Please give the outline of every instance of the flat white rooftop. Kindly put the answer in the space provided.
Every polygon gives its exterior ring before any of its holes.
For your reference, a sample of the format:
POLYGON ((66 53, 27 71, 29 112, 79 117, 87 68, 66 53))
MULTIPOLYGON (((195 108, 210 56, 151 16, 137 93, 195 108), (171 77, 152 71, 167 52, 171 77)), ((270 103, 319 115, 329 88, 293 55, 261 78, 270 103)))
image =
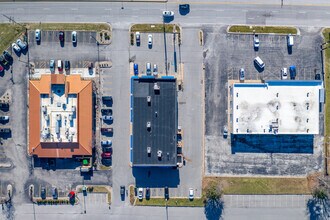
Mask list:
POLYGON ((268 81, 264 83, 234 83, 232 90, 232 114, 232 133, 235 134, 319 134, 319 120, 320 94, 323 90, 323 85, 322 81, 288 81, 268 81))
POLYGON ((67 98, 65 95, 65 89, 64 85, 51 85, 51 96, 47 95, 41 95, 41 113, 40 115, 41 119, 40 121, 42 129, 40 135, 40 142, 77 142, 77 95, 70 94, 67 98))

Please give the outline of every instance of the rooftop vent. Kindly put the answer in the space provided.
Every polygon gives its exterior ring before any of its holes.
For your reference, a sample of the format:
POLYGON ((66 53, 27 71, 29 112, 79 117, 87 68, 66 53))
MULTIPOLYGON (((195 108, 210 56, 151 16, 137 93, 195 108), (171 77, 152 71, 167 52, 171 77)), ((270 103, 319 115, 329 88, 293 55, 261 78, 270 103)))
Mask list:
POLYGON ((151 101, 151 96, 147 96, 147 102, 150 103, 151 101))
POLYGON ((147 122, 147 130, 150 131, 151 129, 151 122, 147 122))
POLYGON ((72 111, 75 112, 76 110, 76 106, 72 106, 72 111))
POLYGON ((162 151, 160 150, 158 150, 157 152, 157 156, 160 160, 162 156, 162 151))
POLYGON ((47 113, 47 109, 46 106, 42 106, 42 111, 45 115, 47 113))
POLYGON ((159 87, 158 83, 154 83, 154 90, 160 90, 160 85, 159 87))
POLYGON ((147 147, 147 152, 149 158, 151 155, 151 147, 147 147))

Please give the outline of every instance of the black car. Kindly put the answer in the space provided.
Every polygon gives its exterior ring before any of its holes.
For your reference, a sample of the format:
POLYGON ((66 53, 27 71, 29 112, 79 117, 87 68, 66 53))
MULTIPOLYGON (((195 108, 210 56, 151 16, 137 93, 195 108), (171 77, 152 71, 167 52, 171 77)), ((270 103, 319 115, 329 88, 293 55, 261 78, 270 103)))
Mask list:
POLYGON ((45 187, 42 187, 41 190, 41 199, 46 199, 46 191, 45 187))
POLYGON ((150 188, 148 186, 146 189, 146 199, 149 199, 150 197, 150 188))
POLYGON ((189 10, 190 6, 189 4, 180 4, 179 7, 180 10, 189 10))
POLYGON ((13 59, 13 58, 9 52, 5 50, 3 53, 4 57, 7 61, 12 61, 13 59))
POLYGON ((125 187, 126 186, 122 185, 120 187, 120 194, 123 196, 125 193, 125 187))
POLYGON ((101 109, 102 116, 103 115, 112 115, 112 109, 101 109))
POLYGON ((58 189, 55 187, 52 188, 52 193, 53 199, 58 199, 58 189))
POLYGON ((64 31, 60 31, 59 34, 59 39, 62 43, 63 42, 65 37, 64 36, 64 31))
POLYGON ((69 70, 70 68, 70 61, 67 61, 66 59, 65 64, 65 70, 69 70))
POLYGON ((101 128, 101 133, 113 133, 113 128, 101 128))
POLYGON ((8 110, 9 108, 9 104, 7 103, 0 103, 0 109, 3 110, 8 110))
POLYGON ((4 55, 0 55, 0 64, 3 64, 1 65, 5 66, 9 63, 8 62, 5 58, 4 55))
POLYGON ((166 186, 164 190, 164 196, 167 201, 169 198, 169 190, 167 186, 166 186))
POLYGON ((315 76, 315 80, 321 80, 321 74, 320 73, 316 73, 315 76))

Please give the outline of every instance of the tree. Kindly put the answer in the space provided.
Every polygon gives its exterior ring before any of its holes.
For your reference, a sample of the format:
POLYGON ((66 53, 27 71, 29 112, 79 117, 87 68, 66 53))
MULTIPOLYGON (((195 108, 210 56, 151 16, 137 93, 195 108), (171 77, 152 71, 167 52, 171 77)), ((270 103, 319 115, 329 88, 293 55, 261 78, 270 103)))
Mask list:
POLYGON ((207 186, 205 190, 204 207, 205 208, 204 212, 206 216, 207 219, 221 219, 222 214, 223 210, 223 201, 221 200, 222 192, 221 187, 214 182, 207 186))

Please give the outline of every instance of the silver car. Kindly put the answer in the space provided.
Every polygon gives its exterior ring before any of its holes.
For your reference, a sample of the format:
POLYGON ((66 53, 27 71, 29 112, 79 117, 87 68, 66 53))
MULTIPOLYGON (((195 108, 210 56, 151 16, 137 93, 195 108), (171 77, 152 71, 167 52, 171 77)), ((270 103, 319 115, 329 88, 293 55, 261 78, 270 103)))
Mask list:
POLYGON ((50 60, 50 70, 51 72, 55 72, 55 60, 50 60))
POLYGON ((174 12, 172 11, 163 11, 163 16, 166 17, 170 17, 174 16, 174 12))
POLYGON ((77 43, 77 33, 78 32, 74 31, 72 33, 72 43, 77 43))
POLYGON ((244 68, 241 68, 239 72, 240 77, 239 77, 241 81, 245 80, 245 72, 244 68))
POLYGON ((12 43, 12 47, 18 54, 21 50, 21 49, 16 43, 12 43))
POLYGON ((17 39, 16 44, 17 42, 17 44, 22 50, 26 49, 27 45, 20 39, 17 39))
POLYGON ((35 34, 36 40, 38 43, 41 39, 41 31, 38 29, 36 29, 35 34))

